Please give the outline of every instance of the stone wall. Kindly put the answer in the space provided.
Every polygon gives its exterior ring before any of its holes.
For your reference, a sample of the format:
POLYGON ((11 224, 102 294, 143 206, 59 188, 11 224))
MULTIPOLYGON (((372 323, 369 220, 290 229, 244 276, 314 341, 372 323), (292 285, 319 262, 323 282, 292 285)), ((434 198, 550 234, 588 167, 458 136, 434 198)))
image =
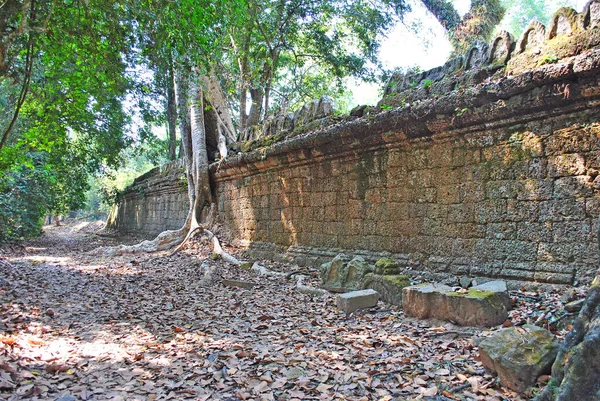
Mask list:
POLYGON ((181 228, 187 216, 189 205, 185 175, 183 171, 183 165, 179 160, 154 169, 136 179, 133 184, 120 194, 117 204, 113 209, 108 221, 108 227, 124 233, 131 233, 142 234, 147 237, 152 237, 165 230, 181 228))
MULTIPOLYGON (((600 210, 600 34, 598 28, 599 0, 593 0, 581 15, 562 9, 553 17, 548 35, 540 24, 534 24, 517 43, 504 33, 487 46, 473 47, 457 68, 423 73, 416 82, 403 76, 389 83, 381 113, 350 117, 346 121, 247 153, 238 154, 210 167, 217 194, 219 216, 233 237, 257 256, 284 254, 303 264, 317 265, 340 252, 375 259, 385 255, 399 261, 407 273, 437 279, 455 275, 564 284, 571 284, 592 276, 597 268, 597 220, 600 210)), ((121 204, 123 218, 115 219, 118 228, 157 231, 171 222, 168 212, 141 213, 152 198, 155 184, 138 182, 145 199, 126 191, 121 204)), ((185 192, 177 186, 160 187, 167 206, 180 202, 181 210, 186 210, 185 192)), ((181 212, 174 213, 179 223, 185 217, 181 212)))

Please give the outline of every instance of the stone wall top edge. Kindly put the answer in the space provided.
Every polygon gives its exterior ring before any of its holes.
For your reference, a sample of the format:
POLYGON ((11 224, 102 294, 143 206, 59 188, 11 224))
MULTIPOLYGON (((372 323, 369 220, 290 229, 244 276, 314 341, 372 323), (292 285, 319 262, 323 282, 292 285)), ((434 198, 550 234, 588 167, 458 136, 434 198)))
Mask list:
POLYGON ((600 49, 593 49, 588 52, 554 64, 545 65, 517 76, 504 77, 494 82, 485 83, 461 92, 454 92, 436 99, 430 99, 383 112, 376 115, 359 118, 352 121, 336 124, 277 143, 268 148, 263 148, 247 153, 239 153, 211 166, 211 173, 219 180, 241 175, 241 169, 245 170, 244 174, 276 167, 287 153, 297 153, 299 159, 312 159, 321 155, 319 149, 335 142, 334 152, 340 153, 353 151, 351 145, 354 140, 364 150, 369 141, 385 147, 397 146, 399 142, 443 135, 450 137, 492 126, 494 122, 509 120, 516 123, 530 119, 532 115, 548 110, 548 115, 565 112, 579 107, 590 108, 590 101, 600 98, 600 91, 588 90, 599 85, 598 76, 600 72, 600 49), (518 108, 509 104, 516 98, 520 100, 518 108))

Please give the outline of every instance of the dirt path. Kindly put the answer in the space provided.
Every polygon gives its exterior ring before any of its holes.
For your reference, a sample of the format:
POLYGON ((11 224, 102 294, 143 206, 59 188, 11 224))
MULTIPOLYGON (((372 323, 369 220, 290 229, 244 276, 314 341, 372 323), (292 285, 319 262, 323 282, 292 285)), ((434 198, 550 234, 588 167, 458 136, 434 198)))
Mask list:
MULTIPOLYGON (((177 399, 212 400, 298 400, 483 399, 487 400, 518 399, 517 395, 501 388, 493 377, 485 373, 477 359, 472 336, 487 334, 482 330, 459 328, 440 322, 419 322, 405 318, 400 310, 380 303, 377 309, 346 316, 336 309, 332 298, 313 298, 295 291, 292 283, 283 279, 259 278, 244 270, 212 261, 210 249, 200 244, 172 257, 160 254, 103 259, 84 254, 88 250, 114 241, 91 234, 92 226, 46 228, 46 235, 22 248, 4 249, 0 264, 0 399, 67 400, 152 400, 177 399), (259 284, 248 290, 223 286, 219 280, 208 286, 201 285, 201 263, 218 266, 221 277, 253 281, 259 284)), ((295 266, 275 265, 270 267, 291 271, 295 266)))

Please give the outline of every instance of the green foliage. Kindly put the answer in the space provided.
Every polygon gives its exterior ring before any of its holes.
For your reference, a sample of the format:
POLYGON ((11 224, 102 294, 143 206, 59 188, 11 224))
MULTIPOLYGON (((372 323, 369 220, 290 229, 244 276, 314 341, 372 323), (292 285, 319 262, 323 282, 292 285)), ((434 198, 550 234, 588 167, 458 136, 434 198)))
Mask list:
POLYGON ((468 110, 468 108, 461 108, 457 107, 456 109, 455 107, 455 113, 456 117, 462 117, 468 110))
POLYGON ((543 55, 539 57, 537 62, 537 66, 542 66, 542 65, 555 63, 559 60, 558 59, 556 56, 552 55, 543 55))
POLYGON ((431 80, 427 79, 423 81, 423 86, 425 89, 429 89, 433 83, 431 80))
POLYGON ((123 155, 124 164, 117 169, 109 168, 103 169, 102 172, 94 175, 89 178, 89 189, 86 193, 86 203, 83 211, 88 215, 96 217, 108 214, 117 197, 118 193, 122 191, 128 186, 132 184, 135 178, 145 173, 158 164, 162 164, 166 162, 165 153, 163 150, 161 158, 152 160, 144 150, 149 148, 148 144, 139 148, 126 150, 123 155))
POLYGON ((82 207, 85 200, 84 194, 87 188, 87 171, 84 161, 76 154, 61 146, 57 145, 62 148, 60 152, 53 153, 34 151, 18 154, 20 158, 18 163, 9 168, 5 164, 1 164, 0 175, 0 242, 30 237, 39 234, 43 222, 44 216, 50 213, 63 214, 70 210, 82 207))

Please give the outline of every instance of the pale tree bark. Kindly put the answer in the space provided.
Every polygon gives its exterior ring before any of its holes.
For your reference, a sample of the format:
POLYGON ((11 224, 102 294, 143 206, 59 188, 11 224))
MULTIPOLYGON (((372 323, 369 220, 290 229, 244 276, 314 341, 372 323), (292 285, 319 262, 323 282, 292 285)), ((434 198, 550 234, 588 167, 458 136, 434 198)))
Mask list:
POLYGON ((448 33, 450 41, 453 47, 453 54, 462 54, 472 45, 475 40, 480 40, 484 42, 488 42, 495 27, 502 19, 505 13, 505 9, 499 0, 472 0, 469 12, 461 18, 451 1, 447 0, 422 0, 423 4, 436 18, 448 33))

